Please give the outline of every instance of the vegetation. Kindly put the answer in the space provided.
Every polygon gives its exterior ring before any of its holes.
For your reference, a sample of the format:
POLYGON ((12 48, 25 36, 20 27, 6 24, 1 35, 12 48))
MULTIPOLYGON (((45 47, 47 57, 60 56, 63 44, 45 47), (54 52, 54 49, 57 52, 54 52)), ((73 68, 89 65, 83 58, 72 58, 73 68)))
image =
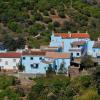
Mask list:
POLYGON ((87 69, 94 67, 94 63, 91 56, 84 56, 81 61, 81 66, 82 68, 87 69))
POLYGON ((18 87, 18 83, 16 86, 16 78, 11 76, 1 75, 0 78, 0 100, 5 100, 3 99, 12 100, 20 100, 22 96, 23 97, 27 96, 27 98, 26 100, 59 100, 99 100, 100 98, 100 70, 100 66, 97 66, 95 70, 94 71, 93 75, 81 75, 77 77, 73 78, 68 77, 63 75, 64 74, 56 75, 54 69, 51 68, 51 65, 49 65, 49 67, 47 71, 47 77, 43 77, 31 78, 29 79, 34 80, 35 84, 30 88, 32 89, 27 91, 29 92, 25 92, 25 91, 22 87, 18 87))
POLYGON ((33 44, 34 38, 30 39, 27 40, 28 44, 32 46, 37 48, 38 47, 34 44, 36 43, 41 44, 48 44, 48 43, 50 39, 50 35, 47 35, 53 30, 55 30, 61 32, 66 32, 68 31, 75 32, 78 30, 80 30, 82 32, 88 31, 90 34, 92 39, 96 39, 99 35, 100 23, 100 9, 98 0, 72 0, 72 4, 71 1, 71 0, 31 0, 16 0, 18 1, 10 0, 0 0, 0 36, 2 41, 5 41, 4 35, 9 33, 11 37, 18 37, 20 33, 24 38, 26 38, 33 37, 40 33, 40 37, 36 38, 36 40, 33 44), (51 15, 55 15, 63 19, 67 18, 66 19, 68 20, 63 22, 64 25, 60 25, 60 23, 59 21, 55 22, 55 21, 51 16, 51 15), (53 22, 54 24, 54 25, 52 24, 53 22))
POLYGON ((3 99, 10 100, 19 100, 20 95, 18 94, 20 93, 17 93, 10 88, 10 86, 14 86, 15 84, 16 78, 14 77, 4 75, 0 75, 0 100, 5 100, 3 99))
POLYGON ((71 79, 67 77, 60 75, 56 75, 58 76, 48 77, 50 78, 46 77, 33 79, 36 81, 36 85, 33 86, 31 91, 28 96, 28 100, 34 100, 32 99, 39 100, 98 100, 100 99, 100 95, 97 94, 96 89, 96 85, 93 80, 92 76, 87 75, 74 78, 75 79, 71 79))

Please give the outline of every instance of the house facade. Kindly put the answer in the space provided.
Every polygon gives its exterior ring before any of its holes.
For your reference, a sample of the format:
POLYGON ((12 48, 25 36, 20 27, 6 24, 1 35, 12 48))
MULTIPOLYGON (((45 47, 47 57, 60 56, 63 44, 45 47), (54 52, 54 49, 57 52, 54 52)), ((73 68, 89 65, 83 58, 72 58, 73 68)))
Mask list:
POLYGON ((14 71, 18 70, 18 65, 20 62, 21 53, 11 52, 6 52, 4 53, 0 53, 0 68, 1 70, 10 71, 14 71))
POLYGON ((22 55, 21 59, 22 63, 22 66, 23 64, 25 68, 24 73, 28 73, 39 74, 45 74, 46 70, 45 72, 47 66, 48 65, 42 62, 44 60, 45 52, 43 51, 31 51, 29 52, 23 52, 22 55))
POLYGON ((29 52, 23 52, 22 55, 21 59, 22 63, 22 65, 26 66, 25 67, 25 69, 24 73, 28 73, 39 74, 46 74, 46 70, 47 70, 49 66, 53 66, 51 67, 54 68, 57 72, 58 70, 59 69, 61 64, 64 62, 64 66, 67 70, 70 65, 70 54, 65 53, 53 52, 39 51, 31 51, 29 52))
POLYGON ((95 41, 93 47, 93 57, 98 58, 100 58, 100 41, 95 41))
POLYGON ((53 46, 58 46, 62 47, 62 52, 67 52, 72 53, 70 54, 74 57, 81 57, 81 56, 86 54, 87 52, 87 44, 90 40, 91 42, 90 37, 88 33, 78 33, 80 32, 76 33, 69 33, 71 32, 67 33, 57 33, 53 32, 51 38, 50 46, 52 47, 53 46))
POLYGON ((49 60, 47 61, 51 60, 53 65, 52 66, 56 71, 57 72, 58 72, 62 64, 63 64, 63 66, 66 70, 67 73, 68 68, 70 65, 70 54, 68 53, 54 52, 47 52, 45 58, 45 60, 49 60))

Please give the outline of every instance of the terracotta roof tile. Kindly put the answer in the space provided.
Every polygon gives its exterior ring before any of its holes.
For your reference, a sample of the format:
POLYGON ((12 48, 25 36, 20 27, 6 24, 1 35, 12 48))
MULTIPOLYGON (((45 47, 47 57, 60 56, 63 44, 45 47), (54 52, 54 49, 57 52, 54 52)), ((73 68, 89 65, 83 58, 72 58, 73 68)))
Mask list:
POLYGON ((55 52, 47 52, 46 55, 46 57, 51 58, 55 58, 53 59, 60 58, 70 58, 70 54, 69 53, 65 53, 55 52))
POLYGON ((37 56, 37 55, 41 56, 45 56, 46 52, 44 51, 32 51, 28 52, 24 52, 21 54, 25 56, 26 55, 33 55, 37 56))
POLYGON ((71 34, 62 33, 59 35, 63 38, 71 38, 71 34))
POLYGON ((5 53, 0 53, 0 58, 20 58, 21 57, 21 53, 11 52, 7 52, 5 53))
POLYGON ((72 33, 71 36, 73 38, 90 38, 89 34, 85 33, 72 33))
POLYGON ((61 36, 63 38, 90 38, 89 34, 87 33, 59 33, 55 32, 54 35, 57 36, 61 36))

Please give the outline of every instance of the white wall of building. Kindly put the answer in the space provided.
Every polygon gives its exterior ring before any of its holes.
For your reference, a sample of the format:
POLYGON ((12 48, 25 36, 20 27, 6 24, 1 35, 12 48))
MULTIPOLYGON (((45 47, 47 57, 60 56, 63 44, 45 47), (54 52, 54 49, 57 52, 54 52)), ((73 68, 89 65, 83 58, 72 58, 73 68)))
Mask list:
POLYGON ((17 68, 19 61, 20 63, 20 58, 0 58, 0 65, 1 69, 10 70, 14 70, 19 68, 17 68))

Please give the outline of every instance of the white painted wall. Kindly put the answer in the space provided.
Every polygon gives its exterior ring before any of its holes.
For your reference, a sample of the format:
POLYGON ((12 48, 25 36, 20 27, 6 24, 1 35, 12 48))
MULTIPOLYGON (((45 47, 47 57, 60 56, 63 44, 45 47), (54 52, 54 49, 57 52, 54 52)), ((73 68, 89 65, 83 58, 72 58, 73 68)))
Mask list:
POLYGON ((0 58, 0 65, 1 69, 9 70, 18 69, 17 66, 20 61, 20 58, 0 58))

